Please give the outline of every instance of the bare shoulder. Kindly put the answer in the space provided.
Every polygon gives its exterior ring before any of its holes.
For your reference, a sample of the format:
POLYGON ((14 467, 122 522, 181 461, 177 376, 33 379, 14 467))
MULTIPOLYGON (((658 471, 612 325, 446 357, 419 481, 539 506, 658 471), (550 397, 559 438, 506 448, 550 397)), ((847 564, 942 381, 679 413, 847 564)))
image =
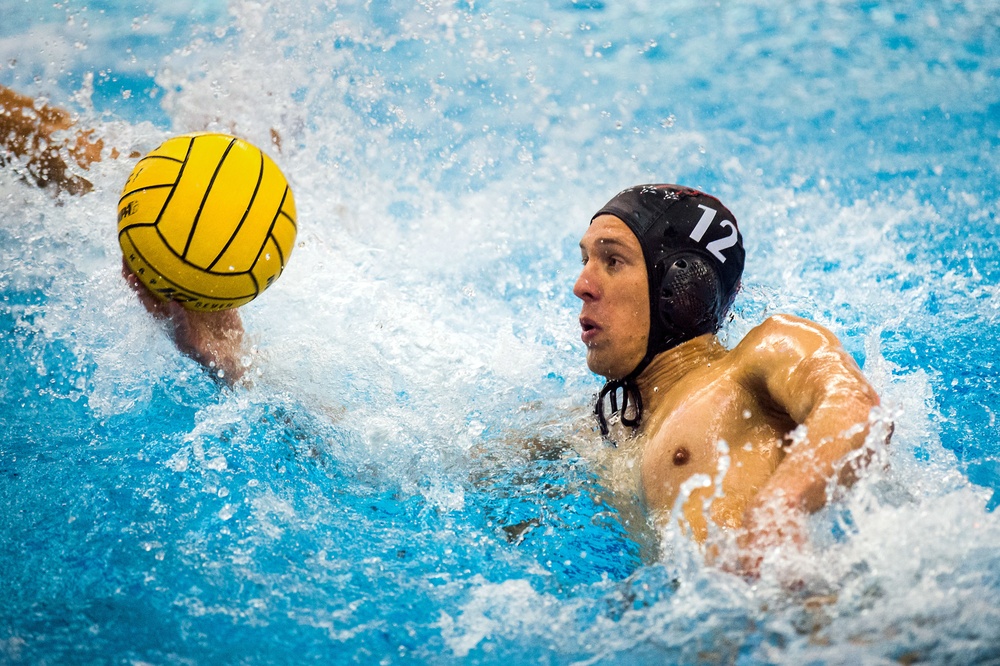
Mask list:
POLYGON ((733 350, 754 353, 769 352, 773 353, 802 352, 810 352, 832 347, 841 348, 840 340, 829 330, 816 322, 800 317, 788 314, 778 314, 770 317, 750 331, 733 350))
POLYGON ((843 347, 837 337, 826 328, 808 319, 787 314, 780 314, 769 317, 751 330, 732 350, 736 357, 744 361, 758 360, 770 364, 780 360, 791 361, 826 352, 843 352, 843 347))
POLYGON ((826 328, 812 321, 790 315, 775 315, 750 331, 731 352, 739 380, 752 391, 765 392, 801 423, 811 406, 823 396, 838 393, 868 407, 878 404, 879 398, 850 354, 846 351, 838 338, 826 328))
POLYGON ((824 372, 837 368, 841 372, 860 375, 860 371, 853 359, 846 351, 837 337, 829 330, 816 322, 792 315, 780 314, 772 316, 750 331, 732 350, 733 359, 743 371, 744 377, 773 377, 783 374, 787 380, 791 373, 803 370, 823 368, 824 372))

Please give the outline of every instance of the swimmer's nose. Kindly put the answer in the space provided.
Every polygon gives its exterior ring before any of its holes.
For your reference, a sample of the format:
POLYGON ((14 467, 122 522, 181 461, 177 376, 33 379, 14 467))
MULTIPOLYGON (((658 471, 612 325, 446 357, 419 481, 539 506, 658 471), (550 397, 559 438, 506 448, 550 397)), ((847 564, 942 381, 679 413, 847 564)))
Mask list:
POLYGON ((596 298, 597 293, 593 283, 588 276, 586 265, 581 272, 574 286, 573 291, 574 295, 583 300, 592 300, 596 298))

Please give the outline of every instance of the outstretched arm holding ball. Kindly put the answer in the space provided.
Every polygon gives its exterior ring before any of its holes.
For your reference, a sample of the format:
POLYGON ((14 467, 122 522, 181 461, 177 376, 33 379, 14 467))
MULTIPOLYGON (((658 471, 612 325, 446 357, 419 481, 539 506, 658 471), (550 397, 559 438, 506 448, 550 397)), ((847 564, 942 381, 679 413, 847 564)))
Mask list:
MULTIPOLYGON (((74 194, 85 194, 93 189, 92 183, 72 172, 70 159, 83 169, 102 158, 103 140, 93 137, 94 131, 76 129, 68 111, 40 103, 0 85, 0 167, 12 162, 22 164, 22 175, 42 187, 51 187, 74 194)), ((240 315, 236 309, 197 312, 186 309, 177 302, 158 300, 123 261, 123 275, 146 309, 156 317, 170 322, 178 349, 205 366, 231 386, 245 374, 243 339, 244 331, 240 315)), ((109 154, 111 158, 118 158, 119 151, 112 149, 109 154)))

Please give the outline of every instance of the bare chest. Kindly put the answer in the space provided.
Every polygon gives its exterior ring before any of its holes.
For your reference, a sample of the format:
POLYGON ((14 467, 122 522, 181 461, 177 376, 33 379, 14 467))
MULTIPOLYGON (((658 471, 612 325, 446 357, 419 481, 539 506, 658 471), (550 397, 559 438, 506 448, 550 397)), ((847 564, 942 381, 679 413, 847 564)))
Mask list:
POLYGON ((643 491, 647 506, 654 512, 670 511, 682 491, 704 486, 700 496, 715 494, 717 485, 722 491, 712 506, 716 521, 731 524, 738 521, 746 504, 767 481, 785 454, 782 446, 785 434, 796 425, 786 415, 766 406, 754 393, 723 379, 685 390, 662 402, 651 420, 648 438, 643 449, 641 471, 643 491))

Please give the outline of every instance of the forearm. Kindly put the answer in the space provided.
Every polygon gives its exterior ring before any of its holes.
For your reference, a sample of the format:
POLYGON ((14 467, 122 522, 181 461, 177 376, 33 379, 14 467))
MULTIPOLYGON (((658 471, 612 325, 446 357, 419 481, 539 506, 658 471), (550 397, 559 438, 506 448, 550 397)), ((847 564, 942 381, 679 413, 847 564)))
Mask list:
POLYGON ((250 355, 244 344, 244 330, 241 317, 237 309, 206 312, 189 311, 176 301, 163 301, 154 296, 122 260, 122 275, 145 309, 156 318, 169 321, 174 341, 180 351, 202 364, 215 376, 231 386, 238 382, 245 374, 248 365, 243 361, 250 355))
POLYGON ((743 529, 738 538, 741 549, 738 567, 745 574, 756 575, 766 549, 785 544, 802 544, 805 540, 802 521, 806 514, 816 512, 826 504, 828 486, 833 479, 848 486, 856 479, 856 467, 866 463, 868 457, 863 454, 855 460, 850 459, 853 453, 862 450, 869 430, 868 413, 873 405, 863 399, 843 408, 847 412, 832 408, 816 415, 793 432, 791 449, 765 485, 748 504, 743 515, 743 529))
POLYGON ((242 378, 246 369, 243 359, 248 355, 244 345, 244 330, 239 312, 235 310, 226 310, 215 312, 195 312, 186 310, 176 302, 170 302, 167 306, 167 315, 174 327, 174 339, 178 349, 203 365, 215 376, 231 386, 242 378))
POLYGON ((816 409, 791 436, 792 440, 787 454, 773 474, 748 507, 748 514, 768 508, 814 513, 826 504, 828 486, 832 481, 849 486, 855 481, 858 469, 865 464, 870 456, 863 453, 852 455, 862 450, 869 432, 869 413, 877 403, 877 398, 866 393, 859 393, 826 404, 816 409))

